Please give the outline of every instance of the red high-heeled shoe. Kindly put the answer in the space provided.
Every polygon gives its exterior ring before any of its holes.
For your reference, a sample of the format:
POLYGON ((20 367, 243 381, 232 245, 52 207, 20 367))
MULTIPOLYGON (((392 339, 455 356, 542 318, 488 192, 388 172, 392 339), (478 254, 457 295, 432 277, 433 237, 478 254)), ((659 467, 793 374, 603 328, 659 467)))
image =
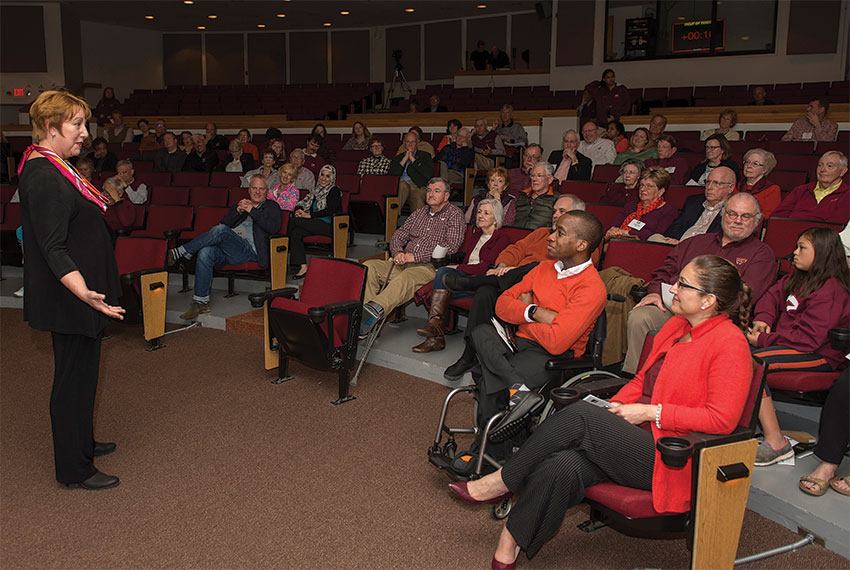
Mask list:
POLYGON ((468 490, 468 482, 464 481, 457 481, 449 484, 449 488, 461 499, 469 503, 476 504, 485 503, 494 504, 499 503, 504 500, 511 497, 512 493, 509 491, 493 499, 487 500, 479 500, 472 497, 468 490))
POLYGON ((494 557, 491 562, 491 570, 515 570, 516 566, 516 561, 509 563, 504 563, 499 561, 494 557))

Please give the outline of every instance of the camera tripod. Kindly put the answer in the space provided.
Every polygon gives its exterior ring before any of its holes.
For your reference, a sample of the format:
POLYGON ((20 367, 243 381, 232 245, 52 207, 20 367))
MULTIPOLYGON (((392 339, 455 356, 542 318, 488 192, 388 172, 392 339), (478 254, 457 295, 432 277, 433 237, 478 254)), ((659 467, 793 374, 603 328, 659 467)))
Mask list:
POLYGON ((397 84, 401 87, 403 92, 412 93, 403 71, 403 67, 400 62, 397 62, 393 72, 393 77, 389 88, 386 94, 383 106, 383 110, 389 110, 390 103, 397 84))

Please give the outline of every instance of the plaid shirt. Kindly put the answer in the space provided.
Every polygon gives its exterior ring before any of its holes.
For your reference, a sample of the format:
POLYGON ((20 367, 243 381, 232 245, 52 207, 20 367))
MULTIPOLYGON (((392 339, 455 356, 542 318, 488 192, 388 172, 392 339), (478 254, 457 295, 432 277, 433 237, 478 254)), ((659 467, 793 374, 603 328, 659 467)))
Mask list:
POLYGON ((397 229, 390 240, 390 249, 393 256, 401 252, 414 254, 414 263, 429 263, 432 258, 432 254, 436 246, 440 245, 448 249, 447 256, 456 253, 462 244, 465 231, 464 215, 461 209, 447 202, 443 208, 433 215, 428 206, 420 208, 408 217, 403 226, 397 229))
POLYGON ((378 157, 370 156, 362 160, 359 164, 357 172, 358 175, 386 175, 390 166, 390 159, 382 155, 378 157))

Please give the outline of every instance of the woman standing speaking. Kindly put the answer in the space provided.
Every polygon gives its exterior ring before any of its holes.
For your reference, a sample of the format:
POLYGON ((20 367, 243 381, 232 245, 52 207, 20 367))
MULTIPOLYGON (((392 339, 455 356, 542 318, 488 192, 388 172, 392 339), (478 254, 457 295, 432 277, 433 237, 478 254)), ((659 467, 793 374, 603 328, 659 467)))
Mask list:
POLYGON ((112 305, 121 293, 110 233, 102 217, 112 200, 80 175, 67 161, 78 154, 88 134, 86 124, 92 112, 85 101, 65 91, 45 91, 31 104, 30 115, 34 138, 39 141, 24 152, 18 172, 22 212, 26 264, 24 278, 27 295, 24 301, 24 318, 34 329, 51 331, 54 354, 54 381, 50 399, 56 479, 67 486, 95 490, 118 486, 119 478, 99 472, 93 465, 93 457, 113 452, 116 444, 94 442, 93 414, 98 375, 102 335, 109 317, 123 319, 124 308, 112 305))

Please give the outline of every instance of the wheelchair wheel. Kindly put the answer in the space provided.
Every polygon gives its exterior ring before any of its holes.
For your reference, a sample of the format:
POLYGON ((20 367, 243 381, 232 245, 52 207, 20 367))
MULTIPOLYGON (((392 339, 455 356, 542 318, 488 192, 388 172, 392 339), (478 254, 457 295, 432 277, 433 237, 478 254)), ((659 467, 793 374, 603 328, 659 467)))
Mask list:
MULTIPOLYGON (((604 379, 613 378, 620 378, 618 375, 604 370, 593 370, 573 376, 564 382, 560 387, 565 388, 576 386, 582 384, 604 379)), ((536 423, 538 425, 551 415, 555 413, 556 409, 553 403, 546 394, 547 400, 542 412, 539 416, 536 423)))
POLYGON ((505 499, 501 502, 490 506, 490 512, 492 517, 497 520, 501 520, 505 519, 509 515, 512 508, 512 501, 510 497, 505 499))

